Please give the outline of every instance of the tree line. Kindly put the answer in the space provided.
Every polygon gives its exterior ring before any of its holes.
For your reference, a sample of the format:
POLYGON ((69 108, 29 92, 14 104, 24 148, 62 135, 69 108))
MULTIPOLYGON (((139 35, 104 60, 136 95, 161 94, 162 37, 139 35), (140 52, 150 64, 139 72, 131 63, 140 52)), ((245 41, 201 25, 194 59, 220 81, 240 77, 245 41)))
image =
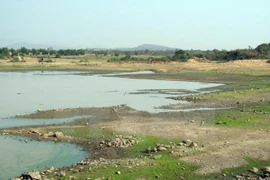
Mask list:
POLYGON ((75 56, 89 54, 95 54, 97 58, 100 56, 111 56, 109 62, 126 61, 180 61, 184 62, 191 58, 200 59, 204 59, 216 61, 227 61, 249 59, 270 59, 270 43, 263 43, 258 46, 254 49, 250 47, 248 49, 224 50, 216 50, 218 49, 204 51, 200 50, 183 50, 179 49, 173 50, 159 51, 144 49, 146 50, 121 51, 123 50, 107 50, 99 49, 101 50, 93 49, 65 49, 55 50, 51 48, 45 49, 28 49, 24 47, 19 49, 7 48, 6 47, 0 48, 0 59, 7 59, 18 56, 52 56, 56 58, 60 58, 62 56, 75 56), (145 59, 137 55, 148 55, 149 57, 145 59), (159 55, 161 57, 155 57, 159 55))
POLYGON ((16 49, 3 47, 4 48, 0 48, 0 59, 7 59, 16 56, 38 56, 42 55, 43 56, 56 56, 54 57, 59 58, 62 56, 72 56, 81 55, 85 55, 86 51, 85 49, 65 49, 55 50, 51 48, 45 49, 34 49, 36 48, 28 49, 22 46, 20 49, 16 49))

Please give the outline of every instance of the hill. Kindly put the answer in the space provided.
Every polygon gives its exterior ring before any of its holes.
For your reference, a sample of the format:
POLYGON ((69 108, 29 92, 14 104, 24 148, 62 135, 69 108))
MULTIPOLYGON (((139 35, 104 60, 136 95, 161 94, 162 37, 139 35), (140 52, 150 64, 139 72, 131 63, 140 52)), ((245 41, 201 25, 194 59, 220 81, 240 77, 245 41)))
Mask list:
POLYGON ((153 51, 162 51, 171 50, 173 51, 180 48, 174 48, 160 45, 148 44, 143 44, 141 45, 136 47, 130 48, 118 48, 118 50, 131 51, 136 51, 145 50, 147 49, 153 51))

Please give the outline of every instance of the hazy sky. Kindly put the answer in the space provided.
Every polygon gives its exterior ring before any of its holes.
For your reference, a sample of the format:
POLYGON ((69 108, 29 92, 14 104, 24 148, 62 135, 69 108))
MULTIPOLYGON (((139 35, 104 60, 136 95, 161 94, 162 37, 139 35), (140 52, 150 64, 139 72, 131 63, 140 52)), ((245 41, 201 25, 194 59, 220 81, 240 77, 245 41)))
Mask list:
POLYGON ((254 47, 265 42, 270 43, 270 0, 0 0, 0 16, 1 20, 0 31, 0 38, 10 39, 33 43, 58 43, 65 46, 82 47, 101 47, 105 48, 126 47, 134 47, 145 43, 163 45, 184 49, 228 49, 254 47))

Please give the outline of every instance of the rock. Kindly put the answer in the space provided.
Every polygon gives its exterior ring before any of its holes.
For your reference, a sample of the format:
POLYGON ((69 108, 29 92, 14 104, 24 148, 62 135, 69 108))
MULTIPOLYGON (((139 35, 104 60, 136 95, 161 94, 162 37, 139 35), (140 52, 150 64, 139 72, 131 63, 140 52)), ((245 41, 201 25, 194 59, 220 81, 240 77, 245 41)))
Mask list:
POLYGON ((237 180, 245 180, 245 177, 237 175, 235 176, 237 180))
POLYGON ((224 124, 228 124, 225 122, 220 121, 216 123, 217 125, 224 124))
POLYGON ((122 173, 119 171, 117 171, 116 174, 119 175, 122 173))
POLYGON ((192 141, 190 140, 185 140, 182 142, 186 145, 185 146, 189 147, 191 145, 192 141))
POLYGON ((186 145, 182 142, 181 142, 176 145, 180 146, 182 146, 186 145))
POLYGON ((39 134, 39 132, 35 130, 29 130, 28 134, 33 134, 31 133, 35 134, 39 134))
POLYGON ((161 155, 157 155, 152 157, 155 159, 159 159, 163 156, 161 155))
POLYGON ((254 167, 249 170, 249 171, 253 173, 257 173, 259 171, 258 168, 254 167))
POLYGON ((194 148, 192 147, 197 147, 199 145, 197 143, 193 142, 187 147, 194 148))
MULTIPOLYGON (((44 138, 53 137, 60 138, 64 136, 65 135, 61 132, 57 132, 53 133, 54 132, 47 132, 49 133, 45 133, 44 136, 43 134, 44 138)), ((41 134, 41 133, 40 132, 40 134, 41 134)))
POLYGON ((167 149, 165 147, 161 146, 159 148, 158 146, 158 151, 166 151, 167 149))
POLYGON ((55 137, 54 133, 53 132, 49 132, 45 134, 44 133, 44 137, 55 137))
POLYGON ((151 146, 149 146, 146 151, 149 155, 151 152, 151 146))
POLYGON ((270 174, 270 167, 266 167, 261 169, 264 174, 270 174))
POLYGON ((66 175, 65 171, 60 171, 59 173, 60 177, 65 177, 66 175))
POLYGON ((56 132, 54 133, 55 137, 59 138, 64 136, 65 135, 61 132, 56 132))
POLYGON ((26 179, 29 178, 35 180, 41 180, 41 176, 39 172, 37 171, 33 171, 35 172, 30 172, 23 174, 22 175, 23 178, 27 177, 26 178, 26 179))
POLYGON ((171 148, 171 146, 170 145, 166 145, 163 147, 167 148, 171 148))

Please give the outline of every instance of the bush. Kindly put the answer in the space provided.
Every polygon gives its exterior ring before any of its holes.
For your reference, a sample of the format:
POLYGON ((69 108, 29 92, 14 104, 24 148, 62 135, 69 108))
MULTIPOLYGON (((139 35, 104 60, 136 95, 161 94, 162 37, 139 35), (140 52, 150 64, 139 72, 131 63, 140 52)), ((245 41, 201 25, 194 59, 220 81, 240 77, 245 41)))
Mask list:
POLYGON ((118 58, 112 58, 107 61, 108 62, 118 62, 122 61, 118 58))
POLYGON ((86 59, 81 59, 80 62, 88 62, 88 60, 86 59))
POLYGON ((50 59, 48 59, 43 62, 49 63, 54 62, 50 59))
MULTIPOLYGON (((10 62, 15 63, 16 62, 20 62, 20 58, 17 56, 16 56, 11 60, 10 61, 10 62)), ((25 62, 25 61, 24 60, 24 62, 25 62)))
POLYGON ((39 59, 38 62, 44 62, 44 58, 43 57, 39 59))
POLYGON ((61 55, 60 54, 56 54, 55 58, 61 58, 61 55))
POLYGON ((9 58, 8 56, 2 55, 0 53, 0 59, 5 60, 9 58))

